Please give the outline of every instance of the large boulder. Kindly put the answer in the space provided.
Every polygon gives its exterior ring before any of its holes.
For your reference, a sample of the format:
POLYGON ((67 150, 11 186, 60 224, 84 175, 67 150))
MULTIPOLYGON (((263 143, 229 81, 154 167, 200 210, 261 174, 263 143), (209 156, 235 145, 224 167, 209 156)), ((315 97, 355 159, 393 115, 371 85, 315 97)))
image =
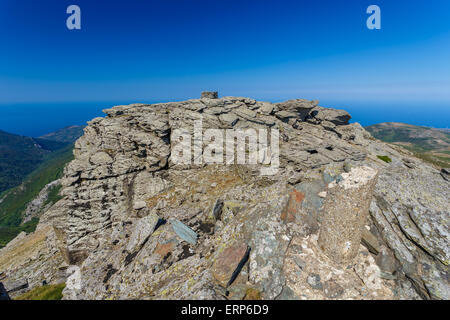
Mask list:
POLYGON ((345 110, 341 110, 321 107, 316 105, 309 113, 306 120, 315 123, 320 123, 325 121, 330 122, 336 125, 347 125, 352 117, 345 110))

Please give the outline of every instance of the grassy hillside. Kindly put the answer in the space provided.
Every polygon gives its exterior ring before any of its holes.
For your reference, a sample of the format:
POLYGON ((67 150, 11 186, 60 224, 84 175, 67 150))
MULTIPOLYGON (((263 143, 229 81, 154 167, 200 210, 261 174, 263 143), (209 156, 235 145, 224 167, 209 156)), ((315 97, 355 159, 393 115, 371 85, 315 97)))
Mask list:
POLYGON ((54 285, 48 285, 37 287, 30 291, 22 295, 15 298, 14 300, 61 300, 63 296, 62 293, 65 287, 65 283, 54 285))
MULTIPOLYGON (((33 219, 27 223, 21 226, 22 215, 30 201, 36 197, 44 186, 62 176, 64 166, 73 159, 73 145, 69 145, 64 148, 46 156, 41 164, 30 174, 26 178, 22 184, 8 191, 0 204, 0 248, 4 246, 18 234, 22 231, 29 233, 33 231, 38 222, 38 219, 33 219)), ((50 191, 47 202, 56 203, 59 199, 59 188, 55 188, 50 191)))
POLYGON ((366 130, 370 132, 377 139, 390 143, 398 145, 414 153, 417 157, 441 167, 450 167, 450 131, 420 126, 415 126, 407 124, 390 122, 392 123, 382 123, 366 127, 366 130))

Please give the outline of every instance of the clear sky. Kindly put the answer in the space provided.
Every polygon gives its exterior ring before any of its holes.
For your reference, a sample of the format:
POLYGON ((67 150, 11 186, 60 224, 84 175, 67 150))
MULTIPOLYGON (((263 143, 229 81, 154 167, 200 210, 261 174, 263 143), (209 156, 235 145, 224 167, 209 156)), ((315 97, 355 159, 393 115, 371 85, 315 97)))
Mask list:
POLYGON ((347 0, 343 1, 193 0, 115 0, 69 0, 0 0, 0 104, 26 102, 137 101, 176 100, 198 97, 202 90, 219 90, 221 95, 249 96, 260 99, 275 100, 304 97, 338 101, 425 101, 450 106, 450 0, 347 0), (81 30, 67 30, 66 25, 66 7, 76 3, 81 9, 81 30), (381 9, 381 30, 366 29, 366 7, 376 3, 381 9))

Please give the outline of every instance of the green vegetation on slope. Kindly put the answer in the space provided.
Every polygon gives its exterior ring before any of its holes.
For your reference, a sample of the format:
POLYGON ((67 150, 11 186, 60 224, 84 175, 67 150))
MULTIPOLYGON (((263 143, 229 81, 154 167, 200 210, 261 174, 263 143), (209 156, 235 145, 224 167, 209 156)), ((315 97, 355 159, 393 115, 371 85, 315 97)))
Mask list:
POLYGON ((0 227, 0 248, 4 247, 5 246, 20 233, 23 231, 27 233, 31 233, 35 230, 39 220, 38 218, 34 218, 22 225, 15 227, 0 227))
POLYGON ((50 188, 47 197, 47 199, 44 204, 43 207, 47 206, 49 204, 53 204, 59 201, 62 197, 59 193, 61 189, 62 186, 61 185, 57 185, 50 188))
MULTIPOLYGON (((35 219, 21 226, 22 216, 29 202, 36 198, 39 193, 45 185, 61 177, 63 172, 64 166, 73 159, 73 145, 69 145, 63 149, 55 152, 47 156, 42 164, 27 177, 23 184, 8 191, 0 205, 0 248, 4 246, 18 234, 22 231, 32 232, 39 221, 35 219)), ((46 204, 56 202, 60 199, 59 194, 59 187, 55 187, 50 190, 48 199, 46 204)))
POLYGON ((426 151, 438 149, 447 149, 450 144, 450 132, 433 128, 399 123, 381 123, 366 127, 367 132, 368 131, 376 138, 386 142, 393 143, 402 142, 414 145, 417 149, 417 151, 426 151))
POLYGON ((19 185, 23 182, 25 177, 34 170, 44 161, 48 155, 55 151, 60 150, 75 142, 79 137, 83 135, 83 130, 84 126, 70 126, 48 134, 38 138, 27 137, 9 133, 0 130, 0 199, 3 192, 19 185))
POLYGON ((11 134, 1 131, 0 132, 0 193, 19 185, 27 175, 35 169, 45 160, 46 156, 57 150, 59 150, 67 146, 68 142, 59 142, 36 138, 27 137, 11 134))
POLYGON ((48 285, 37 287, 24 294, 17 297, 13 300, 61 300, 63 296, 62 293, 65 287, 65 283, 54 285, 48 285))

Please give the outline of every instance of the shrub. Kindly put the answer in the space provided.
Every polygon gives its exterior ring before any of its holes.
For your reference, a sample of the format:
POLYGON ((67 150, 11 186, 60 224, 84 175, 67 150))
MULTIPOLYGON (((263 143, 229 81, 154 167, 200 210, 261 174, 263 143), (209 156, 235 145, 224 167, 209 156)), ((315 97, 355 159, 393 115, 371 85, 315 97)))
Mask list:
POLYGON ((382 156, 378 155, 377 157, 381 160, 387 163, 393 162, 392 161, 392 159, 387 156, 382 156))

